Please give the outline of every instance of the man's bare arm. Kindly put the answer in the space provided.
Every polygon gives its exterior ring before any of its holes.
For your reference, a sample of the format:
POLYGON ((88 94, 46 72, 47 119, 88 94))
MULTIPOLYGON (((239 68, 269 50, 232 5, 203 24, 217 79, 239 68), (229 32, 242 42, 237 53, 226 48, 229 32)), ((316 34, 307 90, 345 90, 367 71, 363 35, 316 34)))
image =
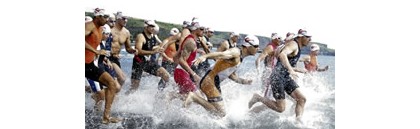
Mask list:
POLYGON ((227 40, 225 40, 221 42, 219 48, 218 46, 217 52, 221 52, 226 50, 228 48, 228 44, 227 40))
POLYGON ((273 52, 273 48, 271 46, 267 46, 262 52, 256 60, 255 63, 255 64, 258 69, 259 63, 259 61, 260 63, 262 59, 266 58, 266 57, 268 54, 269 53, 273 52))
POLYGON ((320 72, 327 71, 329 67, 328 65, 323 68, 319 68, 318 64, 317 67, 317 71, 320 72))
POLYGON ((207 40, 203 37, 201 37, 199 38, 201 42, 200 41, 202 48, 203 46, 203 50, 204 50, 206 54, 210 53, 210 51, 206 43, 207 43, 207 40))
POLYGON ((159 35, 155 35, 156 40, 158 45, 160 46, 162 43, 162 42, 158 36, 159 35))
POLYGON ((221 52, 214 52, 207 54, 201 56, 195 60, 194 64, 197 65, 202 62, 206 60, 207 59, 231 59, 237 57, 235 58, 240 58, 240 50, 237 48, 232 48, 225 51, 221 52))
POLYGON ((130 45, 131 43, 130 38, 130 34, 131 35, 128 31, 127 29, 127 36, 128 34, 125 44, 125 48, 127 52, 132 54, 135 53, 135 49, 133 49, 130 45))
POLYGON ((186 37, 190 34, 190 31, 187 29, 183 29, 181 32, 181 36, 180 41, 184 41, 186 37))
POLYGON ((236 72, 232 73, 229 77, 230 79, 237 83, 242 84, 249 84, 253 81, 251 80, 240 78, 234 73, 236 72))
POLYGON ((197 74, 188 66, 188 62, 187 64, 186 60, 194 49, 196 49, 195 42, 192 38, 187 39, 184 44, 183 49, 180 54, 182 54, 179 57, 179 63, 183 69, 191 75, 197 74))

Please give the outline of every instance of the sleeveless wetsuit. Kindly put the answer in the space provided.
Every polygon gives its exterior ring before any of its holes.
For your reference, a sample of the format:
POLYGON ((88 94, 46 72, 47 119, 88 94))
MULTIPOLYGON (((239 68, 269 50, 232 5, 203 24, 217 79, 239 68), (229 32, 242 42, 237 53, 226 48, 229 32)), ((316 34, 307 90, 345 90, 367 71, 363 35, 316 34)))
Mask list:
MULTIPOLYGON (((283 66, 279 59, 270 77, 271 79, 270 83, 272 87, 273 95, 274 98, 277 99, 285 99, 285 92, 290 95, 295 89, 299 87, 295 81, 289 76, 290 74, 285 66, 283 66)), ((298 45, 298 54, 292 57, 287 57, 291 66, 294 67, 295 67, 301 54, 301 49, 298 45)), ((295 41, 296 43, 298 42, 296 41, 295 41)))
MULTIPOLYGON (((140 80, 143 72, 144 71, 151 74, 156 76, 157 74, 157 70, 162 66, 159 66, 155 60, 157 58, 151 58, 156 55, 135 55, 133 59, 132 70, 131 79, 135 79, 140 80)), ((148 39, 144 31, 143 33, 142 33, 146 40, 142 47, 142 50, 146 50, 151 51, 154 46, 156 46, 156 40, 154 36, 151 37, 153 38, 148 39)), ((164 87, 162 84, 163 82, 162 78, 159 83, 159 89, 165 88, 164 87)))
POLYGON ((232 48, 237 47, 231 44, 229 39, 227 40, 228 42, 229 48, 232 48))
MULTIPOLYGON (((210 66, 209 60, 207 58, 205 61, 200 63, 196 66, 194 65, 191 67, 193 71, 199 75, 201 77, 205 74, 206 70, 207 72, 210 66)), ((196 41, 197 46, 201 46, 196 48, 198 49, 201 47, 204 51, 204 49, 201 44, 201 41, 200 40, 196 40, 196 41)))

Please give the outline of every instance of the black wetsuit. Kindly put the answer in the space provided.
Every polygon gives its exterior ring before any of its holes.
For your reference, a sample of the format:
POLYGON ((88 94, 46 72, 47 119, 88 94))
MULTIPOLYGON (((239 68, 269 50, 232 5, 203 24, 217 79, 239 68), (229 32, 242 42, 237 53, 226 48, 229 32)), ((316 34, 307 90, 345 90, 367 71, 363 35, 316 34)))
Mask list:
MULTIPOLYGON (((150 55, 146 55, 147 56, 142 55, 135 55, 133 59, 132 69, 132 73, 131 78, 134 79, 140 80, 143 72, 144 71, 153 75, 157 75, 157 71, 161 66, 158 65, 156 61, 156 55, 154 54, 150 55), (150 56, 150 60, 145 57, 148 56, 150 56)), ((142 50, 152 51, 154 46, 158 45, 157 44, 155 36, 153 36, 150 38, 147 37, 144 31, 143 33, 142 33, 146 40, 142 47, 142 50)), ((161 79, 159 83, 159 89, 163 89, 165 86, 163 80, 161 79)))
POLYGON ((237 47, 233 45, 230 43, 230 40, 226 40, 228 41, 229 49, 232 48, 237 47))
MULTIPOLYGON (((279 58, 278 61, 271 75, 270 76, 271 80, 270 83, 272 87, 273 97, 276 99, 285 99, 285 92, 290 95, 295 89, 299 87, 295 81, 289 76, 290 74, 285 66, 283 66, 279 58)), ((294 67, 295 67, 301 54, 301 50, 299 46, 298 47, 298 54, 292 57, 287 57, 291 66, 294 67)))
MULTIPOLYGON (((201 77, 205 75, 205 72, 209 69, 210 65, 209 61, 208 60, 207 58, 204 62, 200 63, 196 66, 194 65, 192 66, 192 70, 196 73, 201 77)), ((197 49, 201 47, 204 49, 205 48, 201 45, 201 41, 198 39, 196 40, 197 48, 197 49)))

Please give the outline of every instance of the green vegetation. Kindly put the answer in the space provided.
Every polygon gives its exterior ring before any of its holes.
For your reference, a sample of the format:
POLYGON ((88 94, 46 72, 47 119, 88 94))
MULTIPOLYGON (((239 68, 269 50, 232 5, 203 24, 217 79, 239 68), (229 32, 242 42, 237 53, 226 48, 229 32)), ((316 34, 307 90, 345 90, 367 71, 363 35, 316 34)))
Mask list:
MULTIPOLYGON (((141 33, 143 31, 144 27, 143 28, 144 23, 144 19, 129 17, 126 27, 130 32, 131 34, 131 41, 134 41, 137 34, 141 33)), ((174 28, 178 28, 180 31, 182 27, 181 24, 175 24, 158 21, 155 22, 159 25, 159 32, 158 37, 162 40, 168 37, 170 29, 174 28)), ((218 44, 229 37, 229 32, 222 31, 218 31, 216 30, 213 37, 210 38, 210 42, 216 47, 218 47, 218 44)), ((333 49, 328 48, 326 44, 324 44, 316 42, 311 42, 318 44, 320 47, 320 54, 323 55, 328 55, 335 56, 335 50, 333 49)), ((257 36, 260 42, 261 48, 265 47, 266 45, 267 44, 271 41, 269 37, 257 36)), ((307 55, 310 51, 309 47, 306 47, 302 49, 302 53, 307 55)), ((85 16, 89 16, 93 17, 93 13, 89 12, 85 12, 85 16)), ((244 34, 240 34, 242 38, 246 36, 244 34)))

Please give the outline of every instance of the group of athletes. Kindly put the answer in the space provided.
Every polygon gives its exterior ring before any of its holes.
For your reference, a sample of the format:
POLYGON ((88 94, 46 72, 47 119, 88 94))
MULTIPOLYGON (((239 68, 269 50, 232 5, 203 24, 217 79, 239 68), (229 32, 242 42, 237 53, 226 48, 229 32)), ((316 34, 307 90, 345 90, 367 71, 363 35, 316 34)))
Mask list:
MULTIPOLYGON (((120 54, 123 45, 129 54, 133 54, 131 77, 131 84, 125 94, 133 94, 139 87, 143 72, 160 77, 157 88, 161 91, 166 88, 172 76, 179 91, 170 95, 184 101, 183 106, 187 108, 192 103, 199 104, 215 116, 222 117, 226 115, 220 83, 228 78, 237 83, 247 85, 252 84, 252 79, 240 78, 235 72, 245 57, 255 55, 258 51, 260 42, 255 35, 246 35, 242 44, 238 44, 240 37, 239 33, 232 32, 227 40, 222 41, 215 52, 211 51, 212 45, 209 41, 215 30, 200 25, 199 21, 196 17, 189 21, 184 21, 181 30, 173 27, 170 31, 170 36, 161 41, 157 35, 159 31, 159 25, 153 20, 144 20, 144 31, 135 35, 135 47, 130 46, 130 33, 126 26, 128 19, 122 12, 111 14, 106 13, 104 9, 95 8, 93 18, 86 16, 85 21, 85 65, 86 91, 93 93, 92 97, 95 101, 95 109, 100 110, 104 99, 106 108, 103 112, 102 124, 121 122, 121 118, 111 117, 111 107, 116 94, 120 91, 127 77, 121 69, 120 54), (211 66, 209 61, 214 59, 215 63, 211 66), (157 62, 161 58, 161 63, 157 62)), ((260 62, 264 59, 263 86, 265 90, 264 95, 254 94, 248 104, 252 112, 259 112, 268 108, 281 113, 286 109, 285 94, 290 95, 296 102, 295 112, 297 121, 301 119, 304 109, 306 98, 300 91, 296 82, 297 72, 303 73, 328 70, 328 66, 319 69, 316 57, 320 49, 318 45, 312 43, 310 56, 301 59, 304 63, 306 69, 297 68, 296 65, 301 54, 301 49, 310 43, 311 37, 306 30, 300 29, 297 34, 288 33, 284 39, 276 33, 271 34, 271 41, 263 50, 255 62, 257 69, 260 62), (258 102, 264 103, 259 106, 252 106, 258 102), (268 97, 271 92, 274 100, 268 97)))

